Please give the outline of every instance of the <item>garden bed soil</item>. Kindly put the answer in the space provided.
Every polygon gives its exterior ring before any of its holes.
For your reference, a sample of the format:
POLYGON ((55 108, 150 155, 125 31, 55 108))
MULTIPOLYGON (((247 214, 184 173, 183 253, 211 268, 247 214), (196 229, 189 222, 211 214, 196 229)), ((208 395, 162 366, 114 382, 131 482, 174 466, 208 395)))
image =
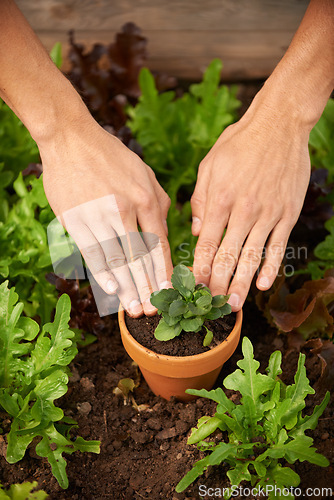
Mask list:
MULTIPOLYGON (((187 403, 163 400, 152 394, 142 377, 133 395, 137 405, 148 405, 139 412, 126 400, 112 393, 121 378, 130 377, 136 380, 141 376, 122 346, 116 318, 108 317, 105 331, 99 333, 97 342, 81 350, 72 365, 72 376, 69 385, 69 392, 58 402, 66 414, 76 419, 79 425, 77 432, 85 438, 101 440, 101 454, 78 453, 66 457, 70 487, 63 491, 57 483, 46 460, 37 456, 34 451, 29 451, 21 462, 13 465, 7 464, 4 458, 0 456, 0 479, 5 487, 17 482, 38 480, 38 487, 48 491, 50 500, 143 500, 171 500, 213 498, 208 496, 199 497, 199 484, 214 488, 228 487, 225 466, 211 468, 182 494, 175 494, 175 485, 202 455, 195 447, 186 444, 190 429, 196 424, 198 418, 206 414, 211 415, 215 412, 215 403, 201 398, 187 403)), ((244 309, 244 322, 241 335, 246 335, 253 341, 256 359, 261 362, 261 370, 266 367, 271 352, 278 348, 283 352, 283 378, 286 383, 292 383, 298 356, 296 352, 287 353, 286 336, 280 336, 268 326, 252 303, 247 303, 244 309)), ((302 478, 300 486, 303 493, 309 488, 334 488, 334 396, 319 421, 318 428, 310 433, 319 452, 328 457, 331 466, 322 468, 306 463, 298 463, 292 466, 302 478)), ((321 366, 318 358, 309 353, 306 362, 308 375, 313 385, 319 378, 321 366)), ((223 368, 216 385, 221 385, 226 375, 235 369, 237 360, 241 357, 241 342, 237 350, 223 368)), ((319 403, 325 393, 319 391, 313 396, 307 396, 306 412, 310 413, 315 404, 319 403)), ((5 420, 1 424, 5 431, 9 430, 9 422, 5 420)), ((0 443, 0 454, 5 452, 5 442, 0 443)), ((252 496, 246 495, 233 498, 251 500, 252 496)), ((235 401, 238 397, 236 393, 226 392, 235 401)), ((320 495, 310 497, 310 499, 327 498, 320 495)), ((218 434, 215 439, 222 439, 222 434, 218 434)))
POLYGON ((206 352, 217 346, 226 339, 231 332, 235 324, 236 316, 233 312, 232 314, 218 319, 214 321, 206 321, 205 325, 213 334, 213 339, 209 347, 203 347, 203 341, 207 332, 203 326, 201 331, 196 333, 192 332, 183 332, 177 337, 168 341, 160 341, 155 338, 154 333, 157 326, 160 320, 161 316, 157 315, 150 317, 145 316, 135 319, 125 315, 125 322, 128 329, 131 334, 139 344, 157 353, 172 356, 190 356, 206 352))

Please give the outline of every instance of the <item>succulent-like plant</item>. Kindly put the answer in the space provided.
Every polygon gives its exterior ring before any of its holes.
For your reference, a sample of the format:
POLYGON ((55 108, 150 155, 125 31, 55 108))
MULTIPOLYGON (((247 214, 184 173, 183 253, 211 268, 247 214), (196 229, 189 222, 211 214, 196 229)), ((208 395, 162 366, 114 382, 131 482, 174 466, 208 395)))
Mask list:
POLYGON ((191 332, 199 332, 204 325, 206 332, 203 343, 204 346, 209 346, 213 338, 213 334, 204 323, 207 320, 215 320, 231 313, 231 307, 227 302, 230 295, 220 295, 212 296, 210 289, 202 284, 196 285, 194 274, 185 266, 180 264, 175 267, 171 280, 173 288, 160 290, 152 293, 151 298, 151 302, 158 310, 162 317, 155 331, 155 336, 158 340, 165 341, 172 339, 179 335, 182 331, 191 332))

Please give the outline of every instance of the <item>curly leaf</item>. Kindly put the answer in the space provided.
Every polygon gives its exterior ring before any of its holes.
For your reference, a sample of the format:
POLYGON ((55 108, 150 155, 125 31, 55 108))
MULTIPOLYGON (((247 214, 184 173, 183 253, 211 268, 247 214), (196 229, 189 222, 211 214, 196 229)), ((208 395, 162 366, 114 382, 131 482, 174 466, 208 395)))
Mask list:
POLYGON ((54 322, 45 324, 41 333, 36 342, 35 348, 31 355, 34 366, 35 372, 40 372, 55 365, 67 366, 77 353, 77 349, 73 344, 71 339, 76 335, 69 329, 68 324, 70 317, 71 302, 67 294, 63 294, 58 300, 54 322))

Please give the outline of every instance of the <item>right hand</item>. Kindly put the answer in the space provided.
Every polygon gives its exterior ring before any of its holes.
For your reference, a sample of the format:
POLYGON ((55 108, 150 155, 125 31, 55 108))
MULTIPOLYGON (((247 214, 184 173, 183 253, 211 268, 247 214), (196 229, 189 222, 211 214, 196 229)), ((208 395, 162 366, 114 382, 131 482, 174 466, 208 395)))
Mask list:
POLYGON ((158 183, 152 170, 137 156, 95 122, 89 115, 78 125, 70 125, 67 130, 60 129, 53 137, 38 143, 43 165, 43 179, 46 196, 55 214, 77 244, 93 276, 102 289, 109 294, 117 293, 122 305, 131 316, 138 317, 144 313, 151 316, 157 312, 150 302, 150 296, 153 291, 170 286, 169 282, 172 271, 172 265, 168 241, 166 220, 170 202, 169 197, 158 183), (155 245, 144 234, 142 239, 138 230, 138 224, 144 233, 152 233, 157 236, 155 245), (122 244, 126 243, 124 250, 116 237, 121 237, 122 244))

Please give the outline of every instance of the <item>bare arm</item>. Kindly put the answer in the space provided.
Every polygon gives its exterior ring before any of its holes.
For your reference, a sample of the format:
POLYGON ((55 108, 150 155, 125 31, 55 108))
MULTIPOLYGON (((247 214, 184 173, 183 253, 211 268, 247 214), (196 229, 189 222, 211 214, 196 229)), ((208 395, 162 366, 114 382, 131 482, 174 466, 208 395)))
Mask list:
POLYGON ((200 165, 197 183, 192 199, 193 223, 192 230, 194 235, 199 236, 195 254, 194 271, 198 281, 209 285, 213 293, 231 293, 230 303, 235 311, 240 309, 247 295, 252 279, 260 264, 264 246, 267 240, 265 261, 257 279, 257 286, 262 291, 270 288, 278 272, 290 233, 298 218, 302 207, 310 176, 310 162, 308 150, 309 133, 319 119, 334 86, 334 0, 312 0, 287 52, 256 96, 244 116, 236 123, 226 129, 200 165), (226 233, 221 243, 224 228, 226 233))
POLYGON ((172 266, 166 232, 166 219, 169 206, 169 198, 158 183, 152 170, 118 140, 100 127, 92 118, 77 92, 51 61, 47 53, 23 16, 12 0, 1 0, 0 8, 0 95, 29 129, 39 148, 43 164, 43 180, 46 194, 52 208, 79 246, 97 282, 108 294, 117 292, 123 305, 132 315, 153 314, 157 310, 149 303, 150 292, 165 285, 171 274, 172 266), (153 233, 158 236, 160 243, 153 251, 145 246, 138 232, 138 223, 144 232, 153 233), (117 241, 117 235, 128 237, 131 232, 132 239, 126 256, 117 241), (133 245, 133 235, 138 235, 133 245))

